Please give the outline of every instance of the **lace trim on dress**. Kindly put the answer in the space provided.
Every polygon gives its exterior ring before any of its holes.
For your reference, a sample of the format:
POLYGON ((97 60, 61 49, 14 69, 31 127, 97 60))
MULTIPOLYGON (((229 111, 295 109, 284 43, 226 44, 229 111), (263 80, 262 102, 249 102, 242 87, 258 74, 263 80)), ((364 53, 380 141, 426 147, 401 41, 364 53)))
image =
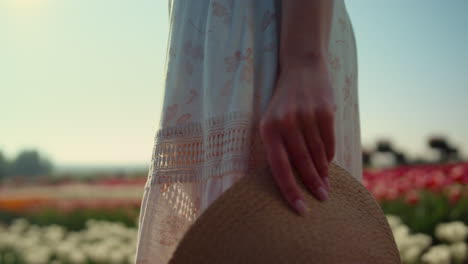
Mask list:
POLYGON ((238 171, 248 171, 251 166, 260 167, 266 162, 262 144, 257 127, 258 122, 252 117, 252 113, 237 111, 210 118, 202 122, 192 122, 164 128, 159 130, 156 135, 148 182, 152 184, 201 181, 211 178, 222 177, 227 174, 238 171))

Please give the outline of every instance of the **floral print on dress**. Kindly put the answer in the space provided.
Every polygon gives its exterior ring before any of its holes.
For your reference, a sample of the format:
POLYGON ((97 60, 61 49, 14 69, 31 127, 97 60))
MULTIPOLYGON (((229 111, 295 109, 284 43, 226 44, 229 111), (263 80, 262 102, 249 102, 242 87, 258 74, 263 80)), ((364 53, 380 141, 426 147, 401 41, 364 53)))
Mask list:
POLYGON ((341 65, 340 58, 336 55, 332 53, 329 53, 328 56, 328 61, 330 65, 333 70, 338 71, 341 69, 341 65))
POLYGON ((191 119, 192 115, 190 113, 186 113, 181 116, 179 118, 176 123, 177 124, 179 125, 187 122, 191 119))
POLYGON ((194 70, 195 65, 194 67, 195 60, 199 60, 198 61, 202 60, 204 56, 203 49, 201 45, 196 46, 192 44, 192 41, 188 41, 184 44, 185 64, 185 70, 188 75, 192 74, 194 70))
POLYGON ((164 123, 165 124, 167 124, 173 120, 176 116, 178 109, 178 104, 174 104, 172 105, 167 107, 165 112, 164 123))
POLYGON ((245 62, 242 64, 241 79, 242 81, 251 82, 253 78, 254 65, 253 64, 252 48, 248 47, 250 48, 247 48, 244 54, 239 50, 235 51, 234 55, 230 56, 227 56, 224 60, 226 67, 226 72, 236 72, 239 68, 242 62, 245 62))
POLYGON ((222 1, 214 1, 212 5, 213 13, 213 15, 219 17, 223 19, 224 24, 228 24, 231 22, 232 18, 231 13, 227 7, 220 2, 222 1))
POLYGON ((190 89, 188 98, 186 102, 184 103, 187 104, 191 104, 198 95, 198 91, 195 89, 190 89))
POLYGON ((351 94, 352 84, 353 80, 353 76, 347 74, 346 76, 345 74, 345 83, 343 89, 344 100, 347 102, 351 94))

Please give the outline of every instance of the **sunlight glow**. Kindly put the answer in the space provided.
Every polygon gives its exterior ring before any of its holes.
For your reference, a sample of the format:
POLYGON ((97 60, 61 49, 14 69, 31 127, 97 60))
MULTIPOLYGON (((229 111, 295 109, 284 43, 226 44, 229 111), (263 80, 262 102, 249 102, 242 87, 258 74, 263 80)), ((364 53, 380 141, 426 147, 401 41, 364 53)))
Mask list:
POLYGON ((0 5, 6 7, 6 8, 19 9, 26 9, 37 8, 42 6, 49 0, 0 0, 0 5))
POLYGON ((3 16, 4 20, 8 24, 14 25, 16 27, 33 27, 37 23, 43 19, 50 14, 51 9, 49 4, 54 0, 0 0, 0 16, 3 16))

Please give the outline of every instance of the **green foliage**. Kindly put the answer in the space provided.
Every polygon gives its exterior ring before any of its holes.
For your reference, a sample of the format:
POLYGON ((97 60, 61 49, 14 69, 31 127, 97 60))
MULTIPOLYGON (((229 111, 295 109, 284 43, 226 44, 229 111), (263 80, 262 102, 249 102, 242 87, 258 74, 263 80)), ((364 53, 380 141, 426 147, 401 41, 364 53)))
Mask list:
POLYGON ((419 233, 424 233, 433 237, 435 228, 438 224, 443 222, 462 221, 466 224, 468 224, 468 197, 463 197, 455 203, 451 203, 447 197, 447 196, 424 190, 420 194, 420 199, 418 203, 412 205, 407 203, 401 198, 390 201, 382 201, 380 204, 385 214, 390 214, 399 216, 406 225, 413 231, 419 233))

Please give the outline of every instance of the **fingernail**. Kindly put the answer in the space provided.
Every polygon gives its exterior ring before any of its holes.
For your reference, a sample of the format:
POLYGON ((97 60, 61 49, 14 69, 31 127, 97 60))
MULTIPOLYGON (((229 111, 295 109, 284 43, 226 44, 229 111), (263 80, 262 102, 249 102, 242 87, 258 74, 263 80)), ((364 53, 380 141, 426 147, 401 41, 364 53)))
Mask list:
POLYGON ((304 214, 305 216, 306 211, 308 211, 307 207, 304 201, 300 199, 297 199, 294 204, 296 208, 296 209, 299 213, 299 214, 303 216, 304 214))
POLYGON ((324 188, 322 187, 321 186, 318 190, 318 195, 320 200, 323 201, 327 200, 328 196, 328 195, 324 188))
POLYGON ((327 189, 328 192, 330 190, 330 186, 328 177, 325 177, 324 180, 325 185, 327 189))

